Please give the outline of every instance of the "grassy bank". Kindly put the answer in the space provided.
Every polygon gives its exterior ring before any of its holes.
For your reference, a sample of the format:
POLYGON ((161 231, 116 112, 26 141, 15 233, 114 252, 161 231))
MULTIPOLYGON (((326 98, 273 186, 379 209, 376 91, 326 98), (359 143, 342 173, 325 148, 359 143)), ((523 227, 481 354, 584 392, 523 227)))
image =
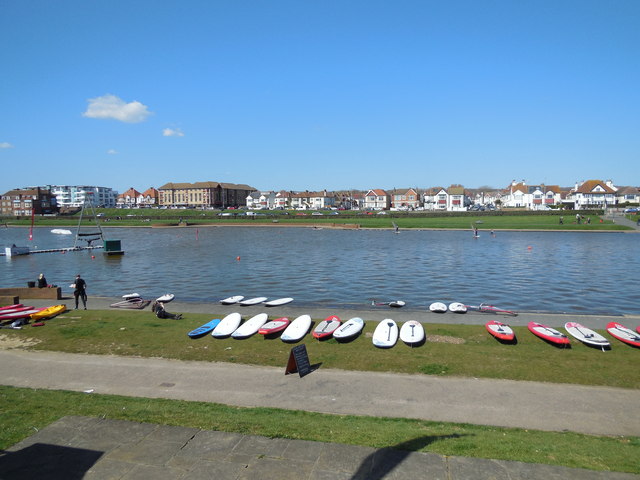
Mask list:
MULTIPOLYGON (((576 223, 575 214, 570 212, 563 216, 563 224, 557 212, 541 213, 509 212, 508 215, 501 212, 479 214, 475 213, 445 214, 424 213, 418 214, 391 213, 386 215, 370 215, 353 212, 341 213, 337 215, 297 215, 293 212, 288 215, 270 213, 262 216, 218 216, 217 213, 185 210, 130 210, 110 209, 100 221, 102 226, 140 226, 144 227, 157 226, 177 226, 180 220, 191 226, 280 225, 308 226, 313 225, 357 225, 363 228, 392 228, 394 222, 402 229, 470 229, 473 224, 481 230, 533 230, 590 231, 631 230, 631 228, 616 224, 611 219, 602 219, 596 214, 585 214, 580 224, 576 223)), ((78 220, 77 215, 63 217, 40 217, 36 219, 36 226, 76 227, 78 220)), ((3 220, 9 225, 30 225, 31 218, 7 218, 3 220)), ((85 219, 82 224, 95 225, 94 219, 85 219)))
MULTIPOLYGON (((488 334, 482 325, 458 325, 424 324, 429 340, 420 347, 410 348, 400 342, 392 349, 376 349, 370 339, 377 322, 368 322, 361 336, 349 343, 339 343, 334 339, 320 342, 307 335, 304 339, 311 361, 322 363, 323 368, 504 379, 597 385, 627 388, 640 388, 640 376, 636 374, 640 351, 612 339, 613 349, 603 352, 573 340, 571 349, 559 349, 535 337, 524 327, 513 327, 519 342, 515 345, 502 345, 488 334)), ((107 311, 70 311, 48 322, 45 328, 25 328, 21 330, 4 330, 0 338, 29 345, 25 348, 68 352, 170 358, 185 360, 231 362, 282 367, 286 362, 292 345, 284 343, 279 339, 266 339, 259 334, 245 340, 215 339, 209 335, 193 341, 185 333, 213 318, 222 318, 229 310, 220 309, 219 314, 186 314, 181 321, 157 319, 150 311, 111 310, 107 311)))
POLYGON ((379 447, 391 447, 404 450, 430 452, 439 454, 508 460, 599 470, 640 473, 637 456, 640 438, 594 436, 571 433, 556 433, 403 419, 343 416, 263 408, 238 408, 211 403, 139 398, 5 387, 0 386, 0 416, 3 425, 0 431, 0 448, 4 449, 65 415, 77 415, 190 427, 264 436, 379 447))

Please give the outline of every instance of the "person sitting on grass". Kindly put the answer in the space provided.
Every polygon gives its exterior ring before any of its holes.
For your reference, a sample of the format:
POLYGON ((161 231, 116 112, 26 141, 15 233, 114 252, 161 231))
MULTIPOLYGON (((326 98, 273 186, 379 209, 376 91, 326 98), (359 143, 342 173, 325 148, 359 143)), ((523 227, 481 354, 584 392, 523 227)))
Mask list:
POLYGON ((163 302, 154 301, 151 308, 152 312, 154 312, 158 318, 162 318, 163 319, 167 318, 174 319, 181 319, 183 315, 179 314, 174 314, 170 313, 165 310, 163 302))

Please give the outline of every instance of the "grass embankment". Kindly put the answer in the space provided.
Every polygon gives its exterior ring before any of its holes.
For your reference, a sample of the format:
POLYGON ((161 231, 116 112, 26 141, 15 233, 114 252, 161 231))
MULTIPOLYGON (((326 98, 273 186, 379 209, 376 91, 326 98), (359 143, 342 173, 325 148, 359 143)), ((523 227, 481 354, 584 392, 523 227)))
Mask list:
MULTIPOLYGON (((517 345, 502 345, 490 336, 482 325, 460 325, 424 324, 429 339, 422 347, 410 348, 400 342, 392 349, 376 349, 370 339, 377 322, 368 322, 361 336, 349 343, 339 343, 334 339, 320 342, 307 335, 304 340, 312 362, 322 362, 323 368, 491 378, 607 386, 640 389, 640 376, 636 374, 640 351, 612 339, 613 349, 603 352, 573 340, 571 349, 557 349, 534 336, 524 327, 514 327, 518 340, 517 345)), ((38 344, 27 348, 68 352, 170 358, 184 360, 217 361, 282 367, 286 362, 291 346, 278 339, 266 339, 259 334, 245 340, 218 339, 208 336, 193 341, 185 333, 213 318, 220 318, 230 312, 223 308, 211 314, 187 314, 179 321, 157 319, 150 311, 111 310, 107 311, 71 311, 47 322, 46 328, 6 331, 13 336, 34 338, 38 344)))
POLYGON ((239 408, 210 403, 155 399, 143 399, 118 396, 4 387, 0 386, 0 417, 2 421, 0 432, 0 448, 6 448, 58 419, 68 415, 78 415, 206 429, 272 437, 361 445, 379 448, 385 447, 450 455, 508 460, 599 470, 640 473, 637 457, 640 438, 592 436, 572 433, 559 433, 391 418, 380 418, 325 414, 264 408, 239 408))
MULTIPOLYGON (((239 408, 207 403, 152 399, 0 387, 0 448, 5 448, 64 415, 86 415, 270 436, 434 452, 440 454, 522 461, 592 469, 640 473, 637 457, 640 438, 594 436, 571 433, 559 433, 413 420, 331 415, 263 408, 239 408)), ((604 385, 640 389, 640 379, 637 374, 637 350, 616 342, 611 351, 603 352, 574 342, 571 349, 561 350, 547 344, 532 335, 523 327, 514 327, 519 339, 518 345, 501 345, 486 333, 483 326, 425 324, 430 340, 422 346, 412 349, 400 343, 388 351, 374 348, 369 337, 378 323, 370 321, 360 338, 342 345, 333 340, 319 342, 308 336, 304 339, 311 360, 325 368, 451 375, 604 385)), ((234 362, 285 367, 291 346, 277 339, 267 340, 258 335, 246 340, 218 339, 207 336, 193 341, 185 334, 219 314, 188 314, 180 321, 156 319, 149 311, 115 311, 72 311, 47 322, 46 328, 4 331, 1 335, 12 340, 23 339, 37 344, 25 348, 82 353, 151 356, 189 360, 234 362)))
MULTIPOLYGON (((473 224, 481 230, 546 230, 569 231, 594 231, 633 230, 628 227, 619 225, 608 219, 602 221, 598 215, 592 214, 586 215, 580 224, 576 223, 574 214, 567 213, 562 224, 559 223, 560 216, 556 212, 531 214, 510 212, 508 215, 501 212, 477 214, 471 213, 462 213, 454 215, 427 213, 415 213, 409 214, 393 212, 386 215, 370 215, 353 212, 342 212, 337 215, 296 215, 294 211, 289 215, 275 214, 271 213, 263 216, 249 216, 221 217, 216 213, 193 210, 162 210, 136 209, 132 210, 108 209, 105 217, 100 219, 101 226, 177 226, 180 218, 190 226, 211 226, 252 225, 256 226, 289 225, 307 226, 312 225, 358 225, 362 228, 393 228, 393 221, 402 229, 470 229, 473 224)), ((78 215, 59 217, 38 217, 35 226, 77 226, 78 215)), ((31 218, 6 220, 9 225, 30 225, 31 218)), ((83 225, 95 225, 95 221, 90 218, 84 218, 83 225)))

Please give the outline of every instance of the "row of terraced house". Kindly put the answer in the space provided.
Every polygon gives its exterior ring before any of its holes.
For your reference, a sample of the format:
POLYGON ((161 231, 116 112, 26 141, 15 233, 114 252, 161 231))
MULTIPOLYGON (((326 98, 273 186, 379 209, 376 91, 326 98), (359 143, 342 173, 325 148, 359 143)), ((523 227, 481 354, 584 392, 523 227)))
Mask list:
POLYGON ((326 190, 313 192, 273 191, 260 191, 249 185, 217 182, 167 183, 156 189, 151 187, 141 193, 132 187, 120 195, 109 187, 83 186, 59 186, 29 187, 8 191, 0 197, 0 214, 5 215, 23 216, 33 214, 54 214, 65 208, 79 208, 89 197, 96 207, 222 209, 244 207, 251 209, 292 209, 307 210, 331 208, 335 209, 464 211, 475 206, 490 206, 498 208, 522 208, 532 210, 541 210, 562 206, 575 209, 604 208, 620 205, 636 205, 640 203, 640 188, 632 186, 616 186, 609 180, 586 180, 564 188, 556 185, 528 184, 524 181, 514 181, 504 189, 496 190, 469 189, 459 185, 421 189, 417 188, 355 190, 331 192, 326 190))

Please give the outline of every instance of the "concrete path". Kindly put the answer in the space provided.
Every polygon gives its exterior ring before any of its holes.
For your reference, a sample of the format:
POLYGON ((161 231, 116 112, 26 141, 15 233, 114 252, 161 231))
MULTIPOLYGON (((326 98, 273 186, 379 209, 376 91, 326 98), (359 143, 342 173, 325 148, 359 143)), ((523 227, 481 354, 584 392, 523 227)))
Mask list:
POLYGON ((333 370, 321 368, 302 378, 297 375, 285 375, 284 368, 251 366, 226 363, 192 362, 154 358, 138 358, 11 350, 0 350, 0 364, 4 366, 1 384, 22 387, 70 390, 141 397, 178 399, 221 403, 231 405, 272 407, 341 414, 410 418, 556 431, 570 431, 602 435, 640 435, 640 415, 630 415, 640 404, 640 390, 531 382, 333 370))
MULTIPOLYGON (((639 476, 631 474, 593 471, 519 462, 458 457, 406 451, 399 445, 383 449, 307 441, 269 438, 180 427, 81 417, 65 417, 0 454, 0 478, 13 480, 38 478, 52 480, 85 479, 89 480, 186 479, 243 480, 247 479, 276 480, 355 480, 408 479, 449 480, 516 479, 551 480, 638 480, 639 476)), ((421 441, 426 445, 438 441, 433 437, 424 437, 421 441)))

